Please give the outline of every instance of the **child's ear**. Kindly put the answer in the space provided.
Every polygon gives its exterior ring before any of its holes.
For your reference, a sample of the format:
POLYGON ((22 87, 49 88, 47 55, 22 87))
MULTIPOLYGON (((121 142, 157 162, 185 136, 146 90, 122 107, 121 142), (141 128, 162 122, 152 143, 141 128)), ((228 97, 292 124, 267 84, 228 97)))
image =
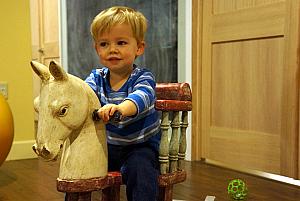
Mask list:
POLYGON ((138 47, 137 51, 136 56, 139 56, 143 54, 145 49, 145 44, 146 46, 145 41, 142 41, 138 43, 138 47))

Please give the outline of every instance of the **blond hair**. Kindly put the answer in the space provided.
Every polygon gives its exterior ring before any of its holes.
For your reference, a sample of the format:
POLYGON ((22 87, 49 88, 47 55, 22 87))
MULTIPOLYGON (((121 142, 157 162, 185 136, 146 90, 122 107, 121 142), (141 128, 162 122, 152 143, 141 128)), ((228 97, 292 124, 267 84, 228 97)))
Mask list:
POLYGON ((131 26, 133 34, 136 40, 139 42, 143 41, 144 39, 147 28, 147 21, 144 15, 141 13, 129 7, 116 6, 104 10, 97 15, 94 19, 91 25, 90 30, 92 36, 95 41, 96 41, 98 35, 100 35, 107 31, 109 31, 112 27, 116 25, 125 23, 131 26))

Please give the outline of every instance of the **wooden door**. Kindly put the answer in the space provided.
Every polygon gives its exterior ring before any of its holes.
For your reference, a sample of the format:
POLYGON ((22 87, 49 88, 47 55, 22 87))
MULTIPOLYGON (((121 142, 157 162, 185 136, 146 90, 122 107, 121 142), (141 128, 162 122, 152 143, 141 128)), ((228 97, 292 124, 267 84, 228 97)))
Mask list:
MULTIPOLYGON (((31 22, 32 44, 32 60, 34 60, 44 64, 48 66, 51 60, 55 60, 59 62, 60 58, 59 47, 59 9, 58 2, 60 1, 54 0, 30 0, 31 22)), ((33 78, 33 91, 34 97, 39 96, 40 86, 40 79, 34 73, 33 78)), ((37 116, 35 116, 35 120, 37 120, 37 116)))
POLYGON ((41 62, 46 65, 47 65, 47 67, 51 60, 55 60, 59 62, 60 57, 59 50, 59 12, 58 2, 60 1, 54 0, 40 0, 39 7, 41 15, 40 18, 40 48, 41 62))
POLYGON ((30 0, 31 11, 31 15, 32 47, 32 59, 40 62, 46 65, 52 60, 57 60, 58 62, 60 57, 59 50, 59 8, 57 0, 30 0))
POLYGON ((299 83, 299 70, 297 49, 299 48, 299 0, 205 0, 201 1, 193 0, 193 7, 193 40, 196 45, 193 49, 193 102, 193 135, 196 140, 193 144, 193 159, 203 158, 225 164, 233 168, 245 168, 283 175, 295 178, 299 178, 299 152, 298 147, 299 141, 299 83))

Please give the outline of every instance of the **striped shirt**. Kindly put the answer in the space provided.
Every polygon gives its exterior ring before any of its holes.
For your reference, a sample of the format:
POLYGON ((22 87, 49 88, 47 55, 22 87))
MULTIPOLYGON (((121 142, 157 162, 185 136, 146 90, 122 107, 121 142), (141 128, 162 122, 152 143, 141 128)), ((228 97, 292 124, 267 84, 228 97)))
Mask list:
POLYGON ((137 114, 132 117, 124 117, 120 123, 114 123, 110 122, 106 124, 107 139, 109 144, 118 145, 125 145, 136 144, 145 142, 149 142, 151 146, 158 150, 160 138, 160 120, 159 113, 155 110, 154 105, 156 99, 155 90, 156 83, 153 75, 149 70, 140 68, 135 65, 133 71, 128 79, 118 91, 111 90, 109 79, 109 69, 105 67, 100 69, 94 69, 85 81, 94 91, 97 95, 102 106, 110 103, 115 104, 119 104, 125 100, 130 100, 134 102, 137 108, 137 114))

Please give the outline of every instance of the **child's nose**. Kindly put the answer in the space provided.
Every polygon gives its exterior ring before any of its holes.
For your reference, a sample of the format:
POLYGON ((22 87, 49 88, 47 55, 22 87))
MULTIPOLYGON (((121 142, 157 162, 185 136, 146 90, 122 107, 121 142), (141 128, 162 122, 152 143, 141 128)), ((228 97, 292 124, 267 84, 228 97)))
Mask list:
POLYGON ((111 44, 109 48, 109 51, 112 52, 117 52, 118 50, 117 45, 115 44, 111 44))

